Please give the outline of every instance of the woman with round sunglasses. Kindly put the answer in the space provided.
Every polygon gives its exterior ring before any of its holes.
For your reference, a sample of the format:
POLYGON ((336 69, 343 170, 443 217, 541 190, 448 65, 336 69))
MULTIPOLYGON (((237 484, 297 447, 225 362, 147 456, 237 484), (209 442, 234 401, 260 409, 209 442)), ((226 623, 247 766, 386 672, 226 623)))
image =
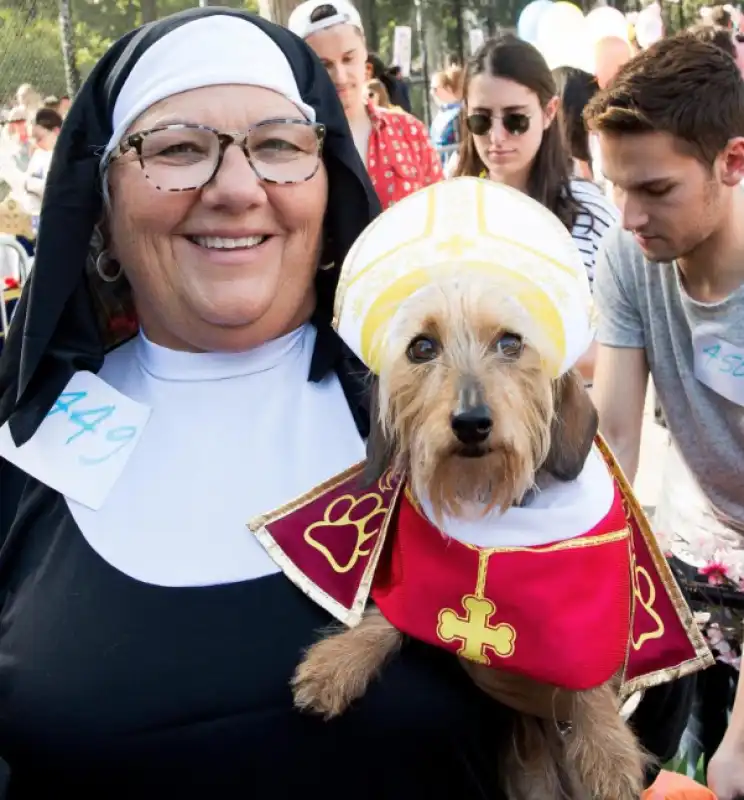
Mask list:
MULTIPOLYGON (((504 183, 526 193, 552 211, 570 231, 580 251, 591 283, 593 277, 596 257, 602 237, 618 218, 618 212, 595 183, 573 177, 572 159, 558 117, 560 101, 554 77, 540 52, 530 44, 510 34, 503 34, 487 41, 475 54, 467 66, 464 84, 463 131, 454 176, 478 176, 504 183)), ((589 386, 593 375, 595 349, 593 345, 577 365, 589 386)))
POLYGON ((592 182, 572 178, 572 160, 558 119, 559 99, 554 77, 540 52, 530 44, 510 34, 503 34, 487 41, 476 53, 467 66, 464 87, 464 126, 455 175, 479 176, 505 183, 526 193, 552 211, 572 233, 581 253, 591 281, 600 239, 618 217, 617 211, 592 182))

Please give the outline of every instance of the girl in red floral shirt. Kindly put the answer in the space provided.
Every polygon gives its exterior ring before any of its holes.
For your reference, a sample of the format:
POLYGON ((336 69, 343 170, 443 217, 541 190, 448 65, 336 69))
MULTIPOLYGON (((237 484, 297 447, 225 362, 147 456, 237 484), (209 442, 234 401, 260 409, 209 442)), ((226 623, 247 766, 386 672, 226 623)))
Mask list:
POLYGON ((310 45, 321 60, 332 78, 345 111, 357 148, 366 166, 384 209, 416 190, 442 179, 441 161, 430 141, 424 125, 413 116, 402 111, 375 107, 367 100, 365 88, 367 50, 359 12, 346 0, 308 0, 295 9, 289 19, 288 27, 310 45))

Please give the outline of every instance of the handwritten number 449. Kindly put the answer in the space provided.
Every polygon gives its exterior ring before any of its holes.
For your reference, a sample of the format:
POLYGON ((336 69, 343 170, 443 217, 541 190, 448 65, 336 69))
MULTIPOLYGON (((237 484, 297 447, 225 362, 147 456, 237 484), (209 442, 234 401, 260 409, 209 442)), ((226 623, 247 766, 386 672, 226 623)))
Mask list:
MULTIPOLYGON (((107 405, 89 409, 71 408, 77 403, 86 398, 88 393, 84 391, 78 392, 65 392, 61 394, 46 417, 50 417, 58 413, 67 414, 69 423, 75 426, 79 429, 68 437, 65 444, 69 444, 87 433, 95 434, 98 427, 115 413, 116 405, 107 405)), ((135 426, 124 425, 112 429, 105 433, 105 440, 119 445, 102 456, 93 458, 86 456, 80 456, 81 462, 87 465, 95 465, 107 460, 114 455, 136 436, 137 430, 135 426)))
POLYGON ((744 357, 737 355, 721 355, 721 345, 712 345, 703 349, 703 353, 707 356, 706 366, 710 366, 713 361, 718 361, 718 372, 725 374, 730 374, 734 377, 744 377, 744 357))

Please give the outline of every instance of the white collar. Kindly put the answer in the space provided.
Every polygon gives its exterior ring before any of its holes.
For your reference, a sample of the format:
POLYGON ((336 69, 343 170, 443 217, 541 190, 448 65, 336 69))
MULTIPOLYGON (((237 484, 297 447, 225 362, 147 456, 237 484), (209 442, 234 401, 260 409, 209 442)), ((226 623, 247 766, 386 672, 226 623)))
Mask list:
POLYGON ((154 343, 140 330, 136 344, 136 356, 143 369, 154 378, 167 381, 194 381, 199 382, 224 379, 260 373, 276 368, 280 364, 291 362, 302 355, 308 325, 304 325, 290 333, 245 352, 202 352, 198 353, 172 350, 154 343))

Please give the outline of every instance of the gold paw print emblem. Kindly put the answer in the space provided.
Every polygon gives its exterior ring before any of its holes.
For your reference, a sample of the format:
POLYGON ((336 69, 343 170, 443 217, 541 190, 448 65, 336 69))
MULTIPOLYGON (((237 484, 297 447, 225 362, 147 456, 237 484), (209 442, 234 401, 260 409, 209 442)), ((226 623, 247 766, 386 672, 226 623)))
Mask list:
POLYGON ((369 556, 375 544, 371 540, 379 533, 385 518, 386 510, 381 496, 377 494, 368 494, 360 498, 349 495, 343 495, 332 502, 325 511, 323 520, 313 523, 304 531, 304 541, 323 555, 336 573, 346 573, 352 570, 361 558, 369 556), (318 538, 323 533, 327 544, 318 538))
POLYGON ((445 642, 457 641, 462 642, 457 652, 460 656, 479 664, 490 665, 491 662, 485 650, 489 648, 499 656, 505 658, 512 656, 515 648, 516 631, 511 625, 504 623, 493 625, 489 623, 496 610, 496 606, 488 599, 467 594, 462 601, 466 614, 460 617, 453 609, 445 609, 440 612, 437 633, 440 639, 445 642))
POLYGON ((378 486, 381 492, 392 492, 395 488, 395 475, 393 470, 387 470, 380 478, 378 482, 378 486))
POLYGON ((664 635, 665 629, 664 623, 654 606, 656 598, 656 590, 654 582, 647 570, 643 567, 638 565, 634 553, 631 563, 631 575, 633 592, 636 605, 633 617, 637 624, 641 618, 640 608, 646 612, 647 618, 653 622, 654 626, 653 630, 643 632, 636 636, 634 630, 631 640, 633 648, 638 652, 646 641, 657 639, 664 635), (641 585, 642 577, 648 591, 644 594, 641 585))

